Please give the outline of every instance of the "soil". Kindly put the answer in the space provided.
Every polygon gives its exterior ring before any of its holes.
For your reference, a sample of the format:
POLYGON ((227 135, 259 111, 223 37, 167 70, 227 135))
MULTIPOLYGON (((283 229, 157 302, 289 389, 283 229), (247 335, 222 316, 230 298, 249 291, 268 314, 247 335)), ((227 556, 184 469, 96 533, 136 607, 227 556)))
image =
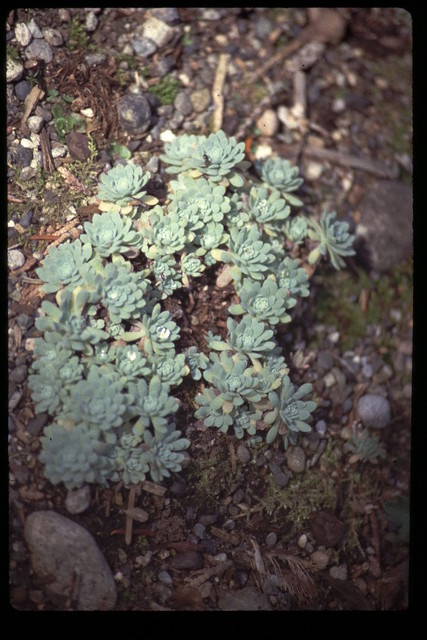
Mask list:
MULTIPOLYGON (((305 9, 221 9, 219 19, 203 20, 203 9, 179 8, 174 24, 179 35, 145 61, 120 52, 149 14, 149 9, 117 8, 99 10, 95 31, 82 30, 89 9, 68 9, 68 19, 57 9, 14 9, 7 18, 7 34, 19 23, 34 19, 40 28, 52 27, 64 34, 64 45, 55 47, 51 63, 25 60, 22 47, 8 39, 25 65, 25 77, 46 90, 37 106, 50 110, 49 91, 74 97, 73 111, 91 108, 95 115, 89 131, 97 150, 97 157, 55 159, 50 172, 46 164, 30 181, 22 181, 18 165, 11 160, 8 167, 9 247, 23 251, 26 264, 9 272, 9 333, 10 603, 16 611, 75 610, 75 603, 53 601, 33 570, 23 532, 26 516, 35 510, 52 509, 78 522, 93 535, 115 576, 118 594, 116 611, 214 611, 255 608, 250 599, 253 587, 259 595, 260 608, 292 611, 407 610, 410 602, 409 539, 404 534, 404 520, 392 522, 385 508, 390 501, 409 497, 411 437, 412 261, 382 275, 364 270, 356 258, 348 261, 349 269, 339 274, 320 267, 313 280, 310 298, 305 300, 280 338, 295 385, 311 381, 320 400, 315 416, 316 428, 300 442, 307 462, 303 473, 292 471, 284 452, 276 445, 245 441, 207 429, 194 419, 195 397, 202 385, 186 379, 177 393, 181 402, 176 425, 192 442, 184 469, 160 487, 148 482, 138 487, 135 504, 150 515, 143 525, 134 520, 130 544, 125 544, 126 509, 130 493, 127 487, 92 488, 90 507, 82 513, 70 515, 65 506, 66 489, 50 485, 37 458, 43 424, 38 424, 26 379, 20 380, 15 369, 32 363, 27 341, 36 335, 32 322, 42 295, 34 272, 55 235, 78 233, 79 226, 96 212, 96 180, 108 160, 111 143, 127 146, 143 163, 163 149, 158 132, 168 128, 168 118, 155 120, 143 136, 130 136, 119 123, 117 104, 143 66, 149 88, 162 81, 158 73, 163 58, 170 59, 172 77, 187 74, 190 91, 211 86, 217 56, 225 45, 236 72, 226 79, 223 129, 232 136, 268 90, 262 80, 250 90, 243 79, 282 46, 298 36, 308 23, 305 9), (392 408, 392 422, 376 432, 386 456, 370 460, 357 459, 348 447, 349 433, 360 425, 356 404, 360 395, 385 389, 392 408), (72 225, 65 217, 64 197, 72 191, 77 218, 72 225), (106 54, 101 66, 89 66, 84 58, 90 52, 106 54), (262 17, 277 31, 263 36, 257 24, 262 17), (325 299, 325 290, 342 292, 344 302, 325 299), (20 223, 31 208, 33 214, 30 227, 20 223), (326 369, 321 355, 327 352, 334 362, 326 369), (329 386, 327 374, 332 370, 336 381, 329 386), (351 357, 358 366, 349 372, 351 357), (241 604, 232 603, 237 593, 241 604)), ((308 113, 313 126, 307 135, 287 130, 266 138, 252 120, 244 134, 249 159, 254 160, 257 147, 267 143, 274 153, 301 163, 303 175, 314 169, 303 148, 320 137, 344 154, 360 153, 385 167, 397 166, 399 178, 411 182, 411 29, 409 15, 398 9, 343 9, 348 26, 340 42, 325 44, 325 51, 307 71, 308 113)), ((191 282, 193 286, 164 302, 182 328, 178 351, 193 344, 206 353, 206 331, 225 335, 228 305, 235 299, 233 287, 216 288, 217 266, 191 282)), ((357 203, 376 178, 371 172, 322 161, 320 177, 307 180, 300 194, 312 210, 320 210, 325 200, 357 223, 357 203)), ((7 146, 30 133, 21 124, 25 104, 8 91, 7 146)), ((269 106, 292 103, 292 76, 279 65, 268 70, 269 83, 285 79, 282 89, 269 106)), ((209 133, 209 119, 193 112, 188 118, 198 133, 209 133)), ((167 176, 161 167, 151 191, 161 197, 167 176)), ((59 140, 52 126, 47 134, 51 144, 59 140)), ((169 113, 159 101, 160 113, 169 113)))

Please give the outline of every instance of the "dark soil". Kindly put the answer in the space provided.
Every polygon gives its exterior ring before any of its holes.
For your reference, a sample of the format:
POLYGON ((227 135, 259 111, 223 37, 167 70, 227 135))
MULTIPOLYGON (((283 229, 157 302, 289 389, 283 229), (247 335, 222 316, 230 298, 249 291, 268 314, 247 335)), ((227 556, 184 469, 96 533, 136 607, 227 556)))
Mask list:
MULTIPOLYGON (((89 130, 99 155, 85 162, 69 156, 56 159, 50 172, 45 163, 33 179, 22 181, 19 168, 12 160, 8 166, 9 222, 8 244, 25 254, 25 266, 9 272, 9 333, 10 603, 17 611, 74 610, 74 602, 53 602, 32 569, 23 531, 26 516, 35 510, 52 509, 76 521, 93 534, 115 577, 118 591, 117 611, 162 610, 219 611, 228 607, 226 595, 240 593, 244 604, 253 586, 275 611, 407 610, 409 602, 409 540, 402 535, 402 527, 388 519, 384 505, 392 499, 409 496, 411 436, 412 263, 397 265, 395 271, 379 276, 363 270, 355 258, 343 276, 320 267, 313 280, 311 293, 280 338, 294 383, 312 382, 319 400, 314 423, 325 420, 326 432, 314 429, 301 443, 310 466, 302 473, 291 472, 279 447, 243 441, 205 428, 194 419, 195 397, 202 386, 186 379, 177 394, 181 401, 176 423, 191 441, 188 459, 181 473, 159 487, 146 483, 138 491, 135 505, 148 511, 149 520, 141 525, 134 520, 131 544, 125 544, 125 514, 129 491, 124 487, 92 488, 90 507, 81 514, 69 516, 64 503, 66 491, 47 482, 37 457, 41 432, 26 381, 10 373, 32 361, 27 341, 36 335, 32 322, 42 297, 34 272, 52 240, 66 225, 64 198, 72 196, 78 219, 73 232, 98 209, 94 200, 97 177, 111 158, 107 152, 113 142, 127 146, 142 163, 163 150, 158 132, 169 128, 167 111, 158 99, 154 120, 144 136, 130 137, 120 125, 116 106, 139 70, 151 88, 160 82, 159 63, 170 58, 171 76, 188 75, 190 91, 212 86, 213 62, 225 47, 237 72, 226 78, 223 129, 232 136, 267 91, 262 80, 249 91, 244 78, 271 54, 300 34, 309 20, 305 9, 222 9, 219 20, 203 20, 203 9, 179 8, 175 25, 178 35, 148 59, 120 55, 125 42, 147 17, 149 9, 115 8, 100 10, 95 31, 77 28, 85 23, 88 9, 68 9, 70 19, 61 18, 58 9, 13 9, 6 22, 9 35, 17 23, 34 19, 40 28, 53 27, 64 35, 64 45, 56 47, 50 64, 25 60, 23 49, 10 37, 8 43, 25 63, 24 77, 46 90, 38 106, 49 110, 49 89, 74 97, 72 111, 91 108, 95 115, 89 130), (377 433, 386 455, 375 463, 354 459, 346 446, 349 431, 358 423, 357 399, 379 387, 386 390, 392 409, 392 423, 377 433), (347 302, 352 299, 353 317, 336 301, 325 301, 325 289, 342 291, 347 302), (331 354, 337 382, 329 387, 319 352, 331 354), (275 39, 257 36, 257 24, 262 17, 278 30, 275 39), (104 64, 90 67, 85 60, 89 52, 105 53, 104 64), (357 356, 360 367, 350 372, 348 351, 357 356), (384 282, 394 295, 387 297, 377 282, 384 282), (187 556, 188 568, 180 568, 177 559, 187 556), (20 224, 31 209, 31 226, 20 224), (68 179, 59 174, 58 167, 69 169, 68 179), (164 571, 170 575, 170 583, 158 578, 164 571), (70 174, 80 182, 70 185, 70 174)), ((411 25, 406 11, 391 9, 344 9, 348 29, 339 44, 327 44, 325 52, 307 72, 308 113, 316 128, 310 132, 344 153, 360 153, 388 167, 397 164, 400 178, 410 182, 411 132, 411 25), (337 100, 345 100, 345 110, 337 109, 337 100)), ((181 327, 179 349, 194 345, 206 353, 206 331, 225 335, 228 305, 233 301, 233 287, 215 288, 218 269, 212 268, 165 304, 181 327)), ((311 209, 320 211, 325 201, 357 223, 357 204, 374 179, 372 173, 324 162, 320 178, 306 181, 301 195, 311 209)), ((275 153, 301 163, 303 174, 311 169, 304 151, 308 136, 286 131, 265 139, 252 121, 244 135, 251 160, 258 144, 269 144, 275 153)), ((20 123, 25 107, 8 84, 7 145, 30 134, 20 123)), ((269 70, 270 81, 284 80, 284 86, 271 105, 292 104, 292 75, 281 65, 269 70)), ((193 112, 188 118, 197 133, 209 133, 209 120, 193 112)), ((162 198, 165 176, 161 166, 151 190, 162 198)), ((59 142, 53 126, 46 128, 50 143, 59 142)))

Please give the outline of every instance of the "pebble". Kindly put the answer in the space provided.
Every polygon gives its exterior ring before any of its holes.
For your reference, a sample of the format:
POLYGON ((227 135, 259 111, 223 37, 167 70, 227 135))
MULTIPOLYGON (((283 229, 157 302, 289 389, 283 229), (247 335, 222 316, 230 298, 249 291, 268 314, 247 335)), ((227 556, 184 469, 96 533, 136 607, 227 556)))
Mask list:
POLYGON ((89 507, 91 496, 90 486, 86 484, 82 487, 75 490, 70 490, 67 494, 65 500, 65 505, 69 513, 73 514, 77 514, 82 513, 89 507))
POLYGON ((27 119, 27 123, 29 130, 35 133, 39 133, 43 125, 44 121, 42 117, 35 115, 31 116, 27 119))
POLYGON ((193 108, 196 113, 202 113, 207 109, 210 104, 211 100, 211 94, 208 88, 203 88, 194 91, 191 93, 190 98, 193 108))
POLYGON ((266 545, 271 548, 275 546, 277 542, 277 535, 275 532, 271 532, 266 536, 265 541, 266 545))
POLYGON ((320 570, 326 568, 330 558, 330 554, 324 551, 320 550, 314 550, 310 557, 313 562, 317 567, 320 570))
POLYGON ((153 16, 144 23, 142 34, 143 36, 152 40, 158 48, 162 48, 171 40, 175 33, 175 29, 155 16, 153 16))
POLYGON ((64 42, 62 34, 57 29, 46 27, 42 29, 43 38, 49 45, 57 47, 61 46, 64 42))
POLYGON ((324 436, 326 432, 327 428, 327 424, 325 420, 321 419, 316 422, 315 427, 316 432, 321 436, 324 436))
POLYGON ((343 564, 335 566, 334 566, 329 569, 329 575, 333 578, 339 580, 347 580, 348 574, 348 572, 347 565, 343 564))
POLYGON ((120 123, 124 130, 131 134, 137 135, 143 133, 149 128, 151 121, 151 109, 148 100, 142 95, 127 94, 120 99, 118 108, 120 123))
POLYGON ((305 172, 305 176, 307 180, 311 181, 315 181, 319 179, 322 174, 324 170, 324 165, 319 162, 310 161, 306 163, 305 172))
POLYGON ((66 136, 66 143, 70 154, 73 159, 78 160, 84 162, 90 157, 91 153, 89 146, 88 138, 87 134, 77 131, 73 131, 66 136))
POLYGON ((8 258, 8 268, 12 270, 22 267, 25 263, 26 259, 24 254, 20 251, 16 249, 10 249, 7 256, 8 258))
POLYGON ((239 443, 237 447, 236 454, 236 456, 239 462, 243 464, 247 464, 251 458, 251 455, 248 449, 243 443, 239 443))
POLYGON ((274 481, 279 488, 285 488, 288 484, 290 479, 290 475, 284 471, 276 464, 270 462, 269 467, 272 474, 274 481))
POLYGON ((269 137, 273 137, 277 132, 279 128, 279 121, 276 112, 272 109, 268 109, 257 119, 256 124, 260 131, 262 136, 269 137))
POLYGON ((207 535, 206 528, 201 522, 197 522, 194 526, 192 530, 195 535, 201 540, 205 539, 207 535))
POLYGON ((23 364, 20 364, 10 371, 9 378, 9 380, 18 384, 24 382, 28 375, 28 369, 27 365, 23 364))
POLYGON ((158 577, 159 581, 163 584, 167 585, 171 585, 173 584, 173 580, 169 573, 168 572, 163 570, 159 572, 158 577))
POLYGON ((25 100, 25 99, 30 92, 31 90, 31 83, 27 80, 20 80, 15 86, 15 94, 17 98, 21 101, 25 100))
POLYGON ((106 55, 102 53, 98 53, 94 52, 95 53, 89 53, 85 56, 85 60, 88 65, 91 66, 95 66, 103 64, 106 60, 107 56, 106 55))
POLYGON ((23 47, 25 47, 29 45, 33 37, 31 32, 27 24, 23 23, 17 23, 14 30, 16 39, 18 43, 23 47))
POLYGON ((112 573, 104 557, 91 534, 85 529, 71 520, 53 511, 36 511, 27 516, 25 527, 25 535, 31 556, 31 563, 34 571, 40 578, 51 576, 52 580, 45 584, 45 588, 50 594, 66 598, 73 594, 76 598, 76 609, 80 611, 109 610, 114 609, 117 599, 117 592, 112 573), (76 573, 78 577, 79 590, 75 589, 76 573))
POLYGON ((386 398, 375 394, 366 394, 359 399, 357 407, 360 419, 366 427, 377 428, 384 428, 390 423, 391 417, 391 411, 390 404, 386 398))
POLYGON ((7 57, 6 66, 6 79, 8 83, 17 81, 21 78, 24 71, 24 68, 22 64, 19 60, 15 60, 10 57, 7 57))
POLYGON ((155 53, 157 49, 156 44, 149 38, 142 36, 135 36, 133 39, 131 44, 136 55, 140 56, 141 58, 145 58, 150 56, 155 53))
POLYGON ((35 21, 33 17, 28 23, 28 27, 33 37, 39 39, 43 37, 43 35, 38 25, 35 21))
POLYGON ((53 58, 53 52, 51 46, 43 39, 35 39, 26 47, 25 51, 25 55, 27 59, 32 60, 39 60, 44 62, 47 64, 51 62, 53 58))
POLYGON ((190 551, 178 552, 171 561, 171 566, 176 569, 184 569, 195 570, 203 568, 204 564, 203 556, 200 552, 192 550, 188 550, 190 551))
POLYGON ((302 549, 304 549, 306 546, 308 539, 306 534, 302 534, 299 538, 297 542, 298 546, 302 549))
POLYGON ((300 473, 305 470, 305 465, 306 457, 304 452, 302 448, 298 446, 294 446, 296 447, 292 447, 286 452, 287 464, 290 470, 296 473, 300 473))
POLYGON ((318 352, 317 359, 317 363, 320 368, 325 370, 326 371, 330 370, 333 366, 334 361, 333 356, 331 352, 327 350, 321 350, 318 352))
POLYGON ((98 25, 98 19, 94 12, 95 11, 89 11, 86 16, 85 24, 84 25, 84 29, 89 32, 91 32, 95 31, 98 25))
POLYGON ((241 589, 222 591, 218 594, 218 605, 221 610, 226 611, 250 611, 271 610, 272 607, 267 595, 261 592, 257 588, 250 586, 241 589))
POLYGON ((190 99, 186 92, 180 91, 177 95, 174 102, 174 106, 177 111, 184 116, 188 116, 192 113, 193 107, 190 99))
POLYGON ((40 435, 44 427, 47 423, 48 419, 48 413, 39 413, 35 417, 30 419, 26 428, 26 429, 31 435, 36 436, 40 435))

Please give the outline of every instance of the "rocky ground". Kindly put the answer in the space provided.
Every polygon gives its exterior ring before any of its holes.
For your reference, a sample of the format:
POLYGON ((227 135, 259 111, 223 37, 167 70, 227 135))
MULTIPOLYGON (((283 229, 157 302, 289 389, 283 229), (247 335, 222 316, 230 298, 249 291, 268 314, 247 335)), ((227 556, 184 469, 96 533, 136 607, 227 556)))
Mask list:
MULTIPOLYGON (((343 9, 324 14, 304 9, 109 8, 105 9, 15 9, 7 18, 8 274, 10 534, 10 603, 15 610, 113 609, 118 611, 339 610, 406 610, 410 601, 409 562, 409 512, 412 369, 412 100, 411 17, 403 9, 343 9), (205 133, 218 121, 227 134, 245 140, 249 160, 275 153, 299 164, 305 183, 300 193, 310 210, 332 209, 351 222, 357 237, 358 254, 340 274, 320 268, 313 279, 311 292, 282 341, 294 382, 311 381, 319 401, 312 432, 286 453, 262 443, 242 441, 204 429, 184 410, 180 425, 191 442, 189 461, 181 473, 162 486, 147 482, 137 490, 133 512, 125 514, 130 493, 124 486, 103 490, 91 486, 71 494, 46 482, 37 456, 47 415, 35 415, 27 384, 35 317, 42 296, 35 271, 55 238, 77 237, 82 223, 96 211, 96 180, 104 168, 126 152, 153 173, 152 191, 161 197, 165 176, 158 156, 171 131, 205 133), (221 100, 213 89, 221 81, 220 64, 226 65, 221 100), (132 522, 130 545, 124 533, 132 522), (363 431, 369 441, 356 440, 363 431)), ((191 312, 205 329, 215 330, 223 293, 206 298, 200 293, 191 312)))

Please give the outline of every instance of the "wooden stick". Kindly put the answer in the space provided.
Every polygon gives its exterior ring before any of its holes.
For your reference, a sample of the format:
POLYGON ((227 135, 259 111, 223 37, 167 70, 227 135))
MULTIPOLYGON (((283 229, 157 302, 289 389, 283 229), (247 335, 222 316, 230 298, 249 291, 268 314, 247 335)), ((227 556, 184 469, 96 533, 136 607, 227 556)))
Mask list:
MULTIPOLYGON (((126 514, 125 535, 125 543, 130 546, 132 539, 133 519, 132 515, 126 514)), ((136 495, 136 485, 131 485, 129 493, 128 504, 127 509, 128 511, 134 508, 135 497, 136 495)))
POLYGON ((213 132, 218 131, 222 126, 224 99, 224 94, 223 92, 229 59, 230 58, 229 54, 220 54, 217 68, 212 89, 212 95, 215 107, 213 115, 213 121, 212 128, 213 132))
POLYGON ((306 146, 302 153, 308 157, 326 161, 343 166, 362 170, 383 178, 396 179, 398 175, 398 167, 388 167, 363 156, 357 156, 330 149, 306 146))

